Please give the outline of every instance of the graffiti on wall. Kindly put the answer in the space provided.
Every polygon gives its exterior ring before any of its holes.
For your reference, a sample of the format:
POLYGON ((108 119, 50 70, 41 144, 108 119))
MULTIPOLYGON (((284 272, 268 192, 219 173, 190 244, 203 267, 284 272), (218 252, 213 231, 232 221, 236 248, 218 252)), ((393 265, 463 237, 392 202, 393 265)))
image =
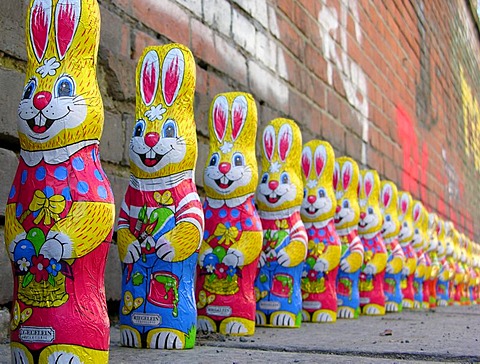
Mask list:
POLYGON ((327 71, 328 83, 333 87, 333 70, 335 67, 342 81, 348 101, 357 111, 358 119, 362 128, 362 148, 361 163, 366 165, 367 161, 366 147, 368 143, 368 122, 369 108, 366 75, 359 65, 352 59, 348 56, 348 32, 347 30, 349 15, 353 18, 353 23, 355 31, 355 36, 358 43, 362 44, 362 36, 359 17, 358 5, 356 0, 348 0, 340 2, 340 15, 333 6, 323 6, 318 15, 320 35, 323 43, 323 54, 327 62, 327 71))
POLYGON ((472 159, 476 171, 480 171, 480 111, 479 104, 473 93, 472 89, 467 81, 465 77, 463 68, 460 66, 460 75, 462 99, 464 134, 465 154, 472 159))

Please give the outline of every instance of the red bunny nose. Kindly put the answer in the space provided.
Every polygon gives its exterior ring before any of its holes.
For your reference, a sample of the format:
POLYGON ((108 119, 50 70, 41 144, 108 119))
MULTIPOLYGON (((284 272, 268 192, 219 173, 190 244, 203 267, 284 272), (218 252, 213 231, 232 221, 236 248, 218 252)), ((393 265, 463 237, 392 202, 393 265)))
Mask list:
POLYGON ((307 201, 312 204, 316 201, 316 196, 312 195, 310 195, 307 197, 307 201))
POLYGON ((147 146, 151 148, 155 146, 158 143, 159 139, 159 134, 155 132, 151 132, 146 134, 144 139, 147 146))
POLYGON ((38 110, 42 110, 50 103, 52 96, 51 92, 45 91, 41 91, 43 92, 39 92, 34 96, 33 101, 33 103, 34 107, 38 110))
POLYGON ((227 162, 223 162, 219 164, 219 171, 224 174, 228 173, 229 172, 231 168, 231 164, 227 162))
POLYGON ((279 183, 279 182, 275 180, 271 180, 268 185, 271 190, 275 190, 278 187, 279 183))
POLYGON ((336 209, 336 213, 339 213, 341 210, 341 206, 339 205, 337 205, 336 209))
POLYGON ((366 217, 366 213, 365 212, 361 212, 360 214, 360 218, 363 219, 366 217))

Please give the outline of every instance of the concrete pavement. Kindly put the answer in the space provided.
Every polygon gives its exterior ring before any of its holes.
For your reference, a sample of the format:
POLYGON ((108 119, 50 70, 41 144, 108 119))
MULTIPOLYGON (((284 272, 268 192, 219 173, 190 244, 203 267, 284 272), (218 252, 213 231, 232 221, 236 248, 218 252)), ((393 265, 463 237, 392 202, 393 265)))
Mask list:
MULTIPOLYGON (((418 363, 447 362, 480 363, 480 306, 439 308, 426 311, 406 311, 400 314, 389 314, 383 317, 361 317, 355 321, 341 320, 334 324, 303 324, 302 328, 293 330, 285 329, 257 328, 254 336, 243 338, 226 337, 218 334, 198 335, 196 348, 190 350, 180 351, 142 350, 120 347, 120 337, 118 324, 113 323, 111 330, 110 362, 115 364, 132 363, 210 363, 214 361, 218 363, 362 363, 418 363)), ((3 342, 0 346, 0 363, 9 363, 9 345, 3 342)))

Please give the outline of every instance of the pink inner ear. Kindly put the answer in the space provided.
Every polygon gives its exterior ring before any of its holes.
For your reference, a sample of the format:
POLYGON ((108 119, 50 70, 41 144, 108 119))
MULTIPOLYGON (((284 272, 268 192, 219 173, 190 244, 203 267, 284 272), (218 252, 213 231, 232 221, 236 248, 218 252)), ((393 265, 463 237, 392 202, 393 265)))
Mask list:
POLYGON ((349 164, 345 164, 345 167, 343 173, 343 186, 344 190, 347 190, 351 180, 351 169, 349 164))
POLYGON ((58 3, 57 6, 55 23, 56 25, 56 31, 55 35, 57 40, 57 45, 60 59, 63 59, 73 40, 74 35, 77 27, 80 16, 80 6, 77 2, 77 0, 71 0, 64 3, 58 3))
POLYGON ((279 156, 282 162, 285 162, 287 156, 290 150, 290 149, 292 142, 292 132, 290 126, 286 124, 280 128, 279 135, 279 144, 278 148, 279 152, 279 156))
POLYGON ((156 68, 154 62, 150 61, 147 61, 143 69, 142 80, 141 78, 142 83, 142 87, 144 98, 145 104, 149 105, 153 100, 155 92, 157 79, 158 75, 156 73, 156 68))
POLYGON ((370 177, 369 179, 368 176, 365 180, 365 190, 367 198, 369 196, 370 196, 372 190, 373 184, 373 182, 370 177))
POLYGON ((419 205, 415 205, 414 210, 414 221, 418 221, 418 220, 420 213, 420 207, 419 205))
POLYGON ((408 207, 408 203, 406 199, 407 198, 402 198, 401 203, 401 209, 403 214, 405 214, 407 211, 408 207))
POLYGON ((311 166, 311 157, 308 151, 306 149, 302 154, 302 161, 301 159, 302 170, 305 177, 308 178, 311 166))
POLYGON ((213 116, 214 122, 213 124, 216 136, 219 141, 222 141, 225 136, 227 123, 227 113, 218 102, 214 105, 214 109, 213 116))
POLYGON ((233 111, 232 126, 232 140, 236 140, 242 129, 246 118, 246 110, 239 104, 237 104, 234 109, 233 111))
POLYGON ((383 192, 383 204, 386 208, 389 204, 391 199, 391 191, 389 186, 387 185, 386 185, 383 192))
POLYGON ((335 165, 335 167, 333 177, 333 186, 336 191, 337 189, 339 177, 339 171, 337 165, 335 165))
POLYGON ((170 63, 167 70, 165 75, 164 92, 165 101, 167 105, 171 105, 175 98, 177 89, 179 85, 180 77, 179 60, 177 55, 170 63))
POLYGON ((270 162, 272 160, 275 141, 273 126, 268 126, 265 130, 263 140, 264 149, 266 157, 270 162))
POLYGON ((38 62, 42 60, 47 46, 48 38, 48 32, 50 25, 51 16, 50 9, 44 9, 42 1, 33 6, 33 9, 31 10, 30 27, 33 49, 38 62))
POLYGON ((326 156, 323 149, 317 149, 315 153, 315 163, 316 175, 319 176, 322 174, 325 164, 325 160, 326 156))

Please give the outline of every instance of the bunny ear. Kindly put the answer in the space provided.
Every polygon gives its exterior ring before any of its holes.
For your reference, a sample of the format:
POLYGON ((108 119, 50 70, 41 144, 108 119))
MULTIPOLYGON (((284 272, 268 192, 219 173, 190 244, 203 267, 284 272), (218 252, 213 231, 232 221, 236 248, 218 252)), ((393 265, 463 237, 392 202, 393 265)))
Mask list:
POLYGON ((228 102, 225 96, 218 96, 214 102, 212 114, 213 129, 215 133, 216 137, 219 142, 222 142, 225 136, 227 127, 228 102))
POLYGON ((81 13, 81 0, 59 0, 56 7, 55 16, 55 26, 56 30, 55 33, 57 49, 60 59, 64 58, 66 53, 70 47, 72 43, 76 30, 77 30, 81 13))
POLYGON ((173 104, 177 97, 183 81, 185 63, 183 54, 181 50, 177 48, 174 48, 169 51, 165 57, 163 64, 162 71, 162 90, 164 99, 167 106, 171 106, 173 104))
POLYGON ((316 148, 314 157, 315 163, 315 169, 317 177, 320 177, 323 172, 325 165, 326 165, 327 155, 325 147, 321 145, 316 148))
POLYGON ((371 194, 373 189, 374 183, 374 178, 372 173, 371 172, 367 172, 364 177, 364 183, 363 181, 366 197, 367 195, 367 199, 371 194))
POLYGON ((236 97, 233 102, 232 107, 232 140, 235 141, 238 137, 245 124, 248 108, 248 104, 245 96, 241 95, 236 97))
POLYGON ((308 147, 304 147, 302 152, 301 165, 303 173, 306 179, 307 178, 308 178, 310 171, 310 170, 312 163, 312 156, 311 149, 308 147))
POLYGON ((286 124, 285 124, 280 127, 279 133, 278 150, 279 156, 282 162, 285 162, 287 156, 291 148, 293 139, 293 132, 290 125, 286 124))
POLYGON ((48 42, 48 33, 51 25, 52 9, 52 0, 34 0, 31 7, 30 17, 29 22, 30 38, 35 57, 39 63, 44 57, 48 42))
POLYGON ((382 202, 384 207, 388 207, 390 205, 392 198, 393 191, 392 193, 392 188, 389 184, 385 184, 383 188, 382 187, 381 198, 381 202, 382 202))
POLYGON ((159 72, 159 59, 158 55, 155 50, 150 50, 144 57, 140 74, 140 91, 142 99, 145 105, 150 105, 154 101, 158 86, 159 72))
POLYGON ((275 139, 275 131, 273 126, 272 125, 268 125, 265 129, 263 135, 263 146, 265 155, 268 161, 272 161, 274 151, 275 139))
POLYGON ((342 179, 343 189, 346 191, 348 188, 350 184, 352 177, 352 170, 353 168, 350 162, 345 162, 343 166, 341 176, 342 174, 342 179))
POLYGON ((336 191, 337 189, 339 178, 340 173, 339 169, 339 165, 338 162, 335 162, 334 172, 333 177, 333 186, 336 191))

